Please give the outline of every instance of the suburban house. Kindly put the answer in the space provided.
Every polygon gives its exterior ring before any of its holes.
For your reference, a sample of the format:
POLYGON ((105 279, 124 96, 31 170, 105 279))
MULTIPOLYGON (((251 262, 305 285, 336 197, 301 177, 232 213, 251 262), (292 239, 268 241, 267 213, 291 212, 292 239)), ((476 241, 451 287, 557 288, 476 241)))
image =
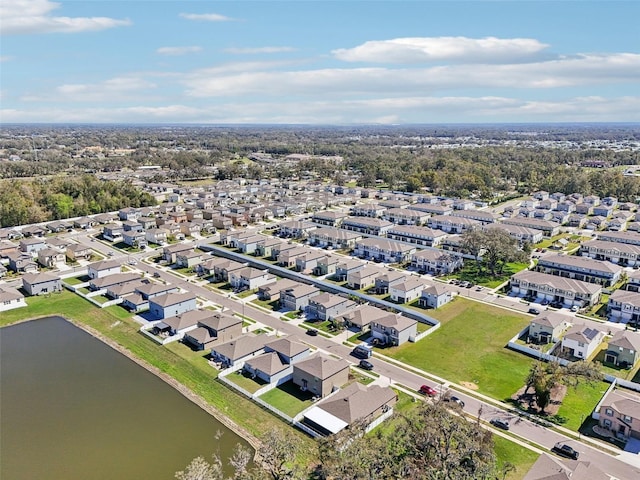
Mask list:
POLYGON ((411 267, 422 273, 427 273, 435 275, 443 275, 452 273, 463 267, 464 261, 462 256, 436 249, 423 249, 411 255, 411 267))
POLYGON ((293 221, 284 222, 278 225, 278 234, 281 236, 287 238, 301 238, 305 237, 313 230, 317 229, 318 225, 314 223, 308 221, 304 221, 292 220, 293 221))
POLYGON ((214 342, 226 342, 242 336, 243 319, 224 312, 214 312, 208 311, 210 315, 198 321, 196 328, 185 333, 184 341, 192 345, 198 350, 203 350, 210 347, 214 342))
POLYGON ((529 325, 528 336, 529 341, 536 344, 542 344, 555 343, 559 341, 563 333, 568 330, 572 323, 572 317, 557 312, 549 311, 545 311, 532 319, 529 325))
POLYGON ((214 312, 207 310, 200 310, 194 309, 181 313, 181 314, 168 317, 159 322, 155 323, 152 330, 156 335, 161 333, 169 337, 178 336, 177 339, 183 338, 186 333, 197 328, 198 322, 202 321, 211 316, 214 312))
POLYGON ((640 439, 640 394, 630 390, 619 388, 611 389, 602 401, 601 400, 599 411, 592 416, 598 420, 599 426, 611 432, 611 435, 622 440, 628 440, 629 438, 640 439))
POLYGON ((176 260, 175 265, 179 268, 192 268, 196 266, 202 262, 203 258, 203 253, 191 250, 186 251, 182 252, 176 254, 176 260))
POLYGON ((179 289, 175 285, 160 283, 153 283, 149 282, 141 286, 136 289, 136 293, 140 294, 144 300, 148 300, 157 297, 165 295, 171 293, 178 293, 179 289))
POLYGON ((382 218, 398 225, 421 225, 425 223, 431 215, 429 213, 416 210, 412 210, 405 208, 390 208, 383 213, 382 218))
POLYGON ((320 353, 318 353, 298 362, 293 365, 293 375, 292 380, 295 385, 299 386, 302 391, 307 391, 319 397, 324 397, 347 383, 349 379, 349 363, 343 359, 336 359, 320 353))
POLYGON ((347 328, 358 331, 368 331, 371 322, 388 315, 390 313, 375 306, 365 304, 363 305, 359 305, 337 316, 334 320, 337 323, 342 323, 347 328))
POLYGON ((640 292, 640 271, 634 271, 629 273, 627 279, 627 283, 624 288, 629 291, 640 292))
POLYGON ((62 284, 60 278, 46 273, 25 273, 22 278, 22 288, 27 294, 32 296, 60 291, 62 290, 62 284))
POLYGON ((435 284, 423 289, 419 300, 419 306, 426 308, 431 308, 436 309, 450 302, 453 297, 452 291, 445 285, 435 283, 435 284))
POLYGON ((480 222, 483 224, 489 224, 493 223, 497 221, 497 217, 492 213, 490 211, 478 210, 474 208, 465 208, 463 209, 457 209, 452 212, 450 216, 472 219, 480 222))
POLYGON ((308 319, 318 319, 324 321, 333 319, 346 311, 356 306, 356 303, 342 296, 325 292, 310 298, 306 311, 308 319))
POLYGON ((592 462, 586 462, 580 461, 569 464, 562 461, 554 456, 544 453, 538 456, 538 458, 523 478, 523 480, 576 480, 580 479, 597 480, 611 480, 610 476, 606 474, 592 462))
POLYGON ((126 273, 114 273, 114 274, 101 277, 97 277, 90 280, 89 285, 89 289, 92 291, 96 291, 109 288, 113 286, 136 281, 140 279, 140 274, 129 272, 126 273))
POLYGON ((520 226, 537 230, 544 232, 544 236, 551 237, 558 235, 560 231, 560 224, 546 220, 532 218, 518 217, 513 218, 505 218, 501 220, 503 224, 520 226))
POLYGON ((623 272, 623 268, 610 262, 601 261, 579 256, 569 255, 554 253, 550 253, 540 257, 536 266, 535 270, 540 272, 583 281, 593 283, 597 283, 604 286, 611 286, 617 283, 620 279, 623 272))
POLYGON ((434 216, 448 216, 452 214, 453 210, 451 206, 434 203, 421 202, 416 204, 410 205, 406 208, 413 210, 424 212, 430 214, 434 216))
POLYGON ((562 339, 562 352, 578 359, 587 360, 591 354, 595 352, 604 339, 605 333, 599 330, 583 325, 573 325, 566 333, 562 339))
POLYGON ((312 222, 322 225, 332 227, 338 227, 343 219, 347 217, 346 213, 341 212, 331 211, 322 211, 318 212, 315 212, 312 218, 312 222))
POLYGON ((148 243, 154 243, 152 244, 162 245, 166 243, 168 239, 168 231, 163 228, 153 228, 145 231, 145 238, 148 243))
POLYGON ((302 246, 301 246, 283 251, 281 251, 277 258, 278 265, 287 268, 295 267, 297 259, 305 256, 309 251, 306 247, 302 246))
POLYGON ((38 263, 44 267, 51 268, 55 268, 59 264, 66 264, 66 258, 65 253, 61 252, 58 250, 50 248, 44 248, 46 249, 39 250, 37 255, 38 263))
POLYGON ((37 255, 38 251, 48 248, 47 244, 45 239, 40 237, 31 237, 20 240, 19 249, 21 252, 29 254, 33 256, 37 255))
POLYGON ((340 228, 343 229, 369 235, 381 236, 385 236, 387 231, 395 225, 388 221, 376 218, 364 217, 347 217, 341 223, 340 228))
POLYGON ((283 337, 265 344, 264 349, 265 353, 245 361, 244 370, 253 376, 259 378, 268 383, 272 383, 281 384, 291 379, 293 372, 293 364, 300 361, 309 356, 311 352, 308 346, 290 337, 283 337))
POLYGON ((70 244, 66 249, 66 256, 69 260, 73 261, 84 260, 90 260, 92 255, 92 250, 88 247, 81 244, 70 244))
POLYGON ((323 248, 348 249, 352 249, 357 241, 363 237, 359 233, 355 233, 351 231, 327 227, 314 230, 309 233, 309 244, 323 248))
POLYGON ((621 232, 599 232, 597 238, 598 240, 602 241, 640 246, 640 234, 634 232, 625 231, 621 232))
POLYGON ((538 272, 524 270, 513 275, 510 280, 511 293, 516 296, 537 298, 539 300, 547 299, 551 302, 559 302, 566 306, 576 306, 580 307, 591 306, 595 304, 599 301, 602 292, 602 288, 600 285, 538 272))
POLYGON ((607 363, 613 364, 621 368, 632 368, 636 363, 640 355, 640 333, 627 330, 620 330, 615 333, 608 343, 604 361, 607 363))
POLYGON ((398 263, 404 263, 409 261, 411 255, 416 252, 416 247, 403 243, 380 238, 366 238, 356 242, 353 255, 366 259, 371 259, 377 262, 398 263))
POLYGON ((544 234, 541 230, 515 225, 502 223, 498 224, 490 224, 483 227, 486 230, 493 228, 497 228, 506 231, 510 237, 516 239, 521 244, 525 243, 536 244, 543 240, 544 234))
MULTIPOLYGON (((134 294, 138 288, 149 282, 139 277, 131 281, 116 284, 106 287, 106 292, 105 296, 111 299, 124 299, 127 295, 134 294)), ((103 279, 108 279, 111 277, 106 277, 103 279)))
POLYGON ((607 314, 609 321, 624 323, 640 323, 640 293, 632 290, 622 290, 618 289, 611 293, 607 305, 607 314))
POLYGON ((27 306, 24 295, 17 290, 12 288, 5 287, 0 287, 0 312, 16 308, 25 307, 27 306))
POLYGON ((304 412, 303 423, 320 435, 327 436, 337 433, 355 422, 359 421, 369 424, 383 413, 390 412, 397 401, 397 395, 391 388, 375 385, 365 386, 358 382, 354 382, 348 386, 304 412))
POLYGON ((295 266, 297 271, 309 274, 310 273, 314 272, 318 265, 318 261, 326 257, 326 253, 319 251, 314 251, 306 253, 306 254, 296 258, 296 264, 295 266))
POLYGON ((351 210, 351 215, 358 216, 362 216, 374 218, 379 218, 383 215, 387 208, 374 203, 368 203, 370 204, 355 205, 351 210))
POLYGON ((265 336, 249 333, 220 344, 212 346, 211 351, 211 356, 215 361, 220 362, 226 368, 235 366, 260 354, 264 353, 265 336))
POLYGON ((380 274, 380 269, 375 267, 372 265, 366 265, 365 267, 352 272, 347 275, 347 285, 354 290, 368 289, 370 287, 375 285, 376 279, 380 274))
POLYGON ((318 260, 317 265, 313 271, 313 275, 324 276, 332 276, 336 275, 337 265, 341 262, 337 257, 330 255, 326 255, 318 260))
POLYGON ((401 345, 411 338, 415 338, 417 334, 417 321, 401 315, 387 313, 389 314, 371 321, 370 326, 371 333, 374 338, 379 340, 383 344, 395 346, 401 345))
POLYGON ((283 278, 270 283, 258 287, 257 295, 260 300, 279 300, 280 296, 280 291, 289 289, 294 287, 300 283, 298 282, 287 278, 283 278))
POLYGON ((401 282, 395 283, 389 287, 389 292, 391 300, 397 303, 410 303, 420 297, 423 291, 427 286, 426 282, 422 278, 415 276, 408 276, 401 282))
POLYGON ((239 251, 247 255, 250 255, 256 252, 257 246, 263 239, 263 237, 259 235, 253 235, 237 239, 236 244, 239 251))
MULTIPOLYGON (((255 255, 259 257, 272 257, 272 248, 282 245, 284 242, 276 238, 266 238, 262 237, 264 238, 256 245, 255 255)), ((274 259, 277 257, 273 257, 274 259)))
POLYGON ((88 266, 88 273, 89 278, 94 279, 104 277, 112 274, 121 272, 121 266, 120 262, 113 260, 106 260, 93 263, 88 266))
POLYGON ((214 283, 218 282, 229 281, 229 277, 231 273, 244 269, 248 265, 220 257, 208 261, 202 264, 201 268, 205 274, 213 275, 211 281, 214 283))
POLYGON ((14 244, 14 243, 7 240, 0 240, 0 257, 6 257, 11 253, 18 253, 18 245, 14 244))
POLYGON ((320 294, 320 290, 311 285, 303 284, 298 283, 296 286, 280 290, 280 306, 285 309, 296 311, 297 310, 304 310, 308 305, 310 299, 320 294))
POLYGON ((162 254, 162 259, 166 262, 170 264, 176 263, 177 259, 177 255, 180 253, 184 253, 188 251, 193 251, 193 246, 188 244, 176 243, 177 244, 170 245, 163 247, 162 254))
POLYGON ((603 260, 624 266, 635 266, 640 264, 640 245, 629 243, 623 243, 610 241, 596 240, 591 240, 582 244, 580 248, 580 255, 588 257, 597 260, 603 260))
POLYGON ((440 230, 447 233, 458 234, 462 233, 474 227, 482 225, 479 221, 467 218, 459 217, 455 217, 451 215, 436 215, 428 219, 428 225, 430 228, 440 230))
POLYGON ((244 268, 230 272, 228 280, 230 284, 234 289, 243 290, 255 290, 262 286, 275 282, 275 277, 269 273, 268 269, 261 270, 251 267, 244 267, 244 268))
POLYGON ((424 226, 404 225, 397 225, 387 231, 387 239, 399 241, 419 245, 434 247, 438 246, 443 238, 445 238, 447 234, 440 230, 435 230, 424 226))
POLYGON ((167 293, 169 294, 160 295, 149 299, 149 308, 151 315, 159 319, 163 319, 181 314, 196 309, 196 296, 191 293, 167 293))
POLYGON ((117 242, 121 241, 124 231, 124 226, 117 224, 108 224, 103 226, 102 236, 105 240, 113 242, 117 242))
POLYGON ((389 293, 389 286, 400 283, 406 278, 406 274, 402 272, 392 269, 388 269, 384 274, 380 275, 378 270, 378 274, 375 278, 375 293, 379 295, 389 293))
POLYGON ((9 261, 8 265, 9 269, 17 273, 34 273, 38 271, 38 267, 32 256, 28 254, 16 252, 13 252, 6 255, 9 261))

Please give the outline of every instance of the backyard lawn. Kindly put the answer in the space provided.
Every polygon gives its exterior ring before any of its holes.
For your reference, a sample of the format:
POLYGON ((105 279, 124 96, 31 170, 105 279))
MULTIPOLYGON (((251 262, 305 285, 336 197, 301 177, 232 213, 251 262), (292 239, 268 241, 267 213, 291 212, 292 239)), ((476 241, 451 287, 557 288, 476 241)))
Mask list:
POLYGON ((599 382, 593 385, 580 384, 576 389, 569 387, 560 407, 558 411, 558 416, 566 418, 566 423, 562 424, 563 426, 577 432, 582 423, 591 413, 609 386, 607 382, 599 382))
POLYGON ((299 413, 310 406, 312 403, 313 394, 307 391, 303 392, 292 381, 288 381, 277 387, 263 394, 260 398, 274 407, 291 417, 295 417, 299 413))
POLYGON ((527 316, 496 307, 458 297, 452 303, 432 312, 433 316, 442 322, 442 327, 418 343, 406 343, 398 347, 381 350, 382 353, 452 381, 473 387, 477 386, 479 391, 501 400, 506 400, 521 387, 532 362, 529 358, 505 348, 506 343, 530 321, 527 316))

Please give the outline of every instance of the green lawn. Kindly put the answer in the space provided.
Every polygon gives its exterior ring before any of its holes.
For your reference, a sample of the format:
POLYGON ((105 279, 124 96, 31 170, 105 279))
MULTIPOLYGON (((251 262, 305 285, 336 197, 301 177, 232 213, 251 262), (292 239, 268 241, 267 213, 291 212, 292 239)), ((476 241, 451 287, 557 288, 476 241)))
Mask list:
POLYGON ((250 301, 253 303, 268 310, 274 311, 278 311, 280 308, 279 300, 263 300, 255 299, 250 301))
POLYGON ((246 290, 235 295, 239 298, 245 298, 252 295, 257 293, 258 290, 256 289, 252 290, 246 290))
POLYGON ((438 310, 434 316, 442 321, 442 327, 418 343, 407 343, 398 347, 381 350, 382 353, 457 383, 470 382, 478 386, 479 391, 501 400, 506 400, 521 387, 531 364, 531 359, 505 348, 506 343, 520 330, 527 325, 529 320, 527 316, 496 307, 458 297, 454 301, 438 310))
POLYGON ((566 418, 566 422, 563 426, 577 432, 581 424, 590 414, 609 386, 609 384, 604 382, 599 382, 593 385, 581 384, 576 389, 569 387, 566 395, 558 412, 558 416, 566 418))
POLYGON ((240 370, 234 373, 233 373, 226 377, 230 381, 239 386, 250 393, 254 393, 261 388, 266 384, 264 381, 259 378, 252 379, 251 376, 242 370, 240 370))
POLYGON ((305 409, 312 405, 313 394, 309 392, 302 392, 298 386, 294 385, 292 381, 288 381, 264 394, 260 398, 274 407, 291 417, 293 417, 305 409))
POLYGON ((88 276, 87 275, 83 275, 79 277, 70 277, 63 279, 63 282, 71 286, 86 282, 90 280, 88 276))
POLYGON ((506 264, 504 268, 503 273, 495 277, 491 276, 489 272, 485 270, 481 273, 479 272, 475 261, 471 260, 467 260, 461 270, 455 274, 442 277, 445 279, 455 278, 464 281, 468 281, 474 284, 485 286, 489 288, 495 288, 505 282, 514 274, 528 267, 529 263, 519 263, 515 262, 506 264))
POLYGON ((498 435, 493 436, 498 469, 502 468, 505 462, 509 462, 515 466, 515 470, 511 472, 506 476, 506 480, 521 480, 538 458, 538 454, 524 447, 498 435))

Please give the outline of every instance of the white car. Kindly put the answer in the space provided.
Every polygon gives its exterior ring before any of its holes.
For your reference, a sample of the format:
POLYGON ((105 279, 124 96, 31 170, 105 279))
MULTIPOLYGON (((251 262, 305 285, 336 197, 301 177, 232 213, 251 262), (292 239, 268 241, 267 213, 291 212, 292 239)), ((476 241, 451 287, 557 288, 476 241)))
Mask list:
POLYGON ((574 313, 579 311, 579 307, 577 305, 573 305, 575 306, 572 306, 570 310, 572 311, 570 312, 574 312, 574 313))

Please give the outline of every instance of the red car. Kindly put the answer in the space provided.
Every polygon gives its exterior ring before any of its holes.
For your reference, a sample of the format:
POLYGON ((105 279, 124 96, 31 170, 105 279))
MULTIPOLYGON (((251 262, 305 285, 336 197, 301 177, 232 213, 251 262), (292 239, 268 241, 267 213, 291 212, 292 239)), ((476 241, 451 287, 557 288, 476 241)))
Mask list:
POLYGON ((422 385, 419 390, 419 392, 430 397, 433 397, 437 395, 437 391, 434 388, 427 385, 422 385))

